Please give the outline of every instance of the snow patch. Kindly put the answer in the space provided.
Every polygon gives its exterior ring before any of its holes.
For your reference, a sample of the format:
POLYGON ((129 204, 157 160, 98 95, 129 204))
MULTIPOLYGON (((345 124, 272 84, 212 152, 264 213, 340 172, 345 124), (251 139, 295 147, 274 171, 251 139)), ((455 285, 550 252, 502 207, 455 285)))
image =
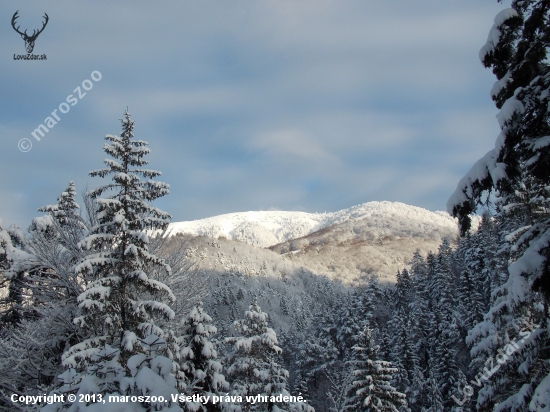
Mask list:
POLYGON ((505 21, 513 17, 519 16, 515 10, 511 8, 507 8, 498 13, 494 20, 494 24, 490 30, 486 43, 481 49, 479 53, 479 59, 483 62, 487 54, 493 52, 497 45, 500 39, 501 34, 500 27, 505 21))

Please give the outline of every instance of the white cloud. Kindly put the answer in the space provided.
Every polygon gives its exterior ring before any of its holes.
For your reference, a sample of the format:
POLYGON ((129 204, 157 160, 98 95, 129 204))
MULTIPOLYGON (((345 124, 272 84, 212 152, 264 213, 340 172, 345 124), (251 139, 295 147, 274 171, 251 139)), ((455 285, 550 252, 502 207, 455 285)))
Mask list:
POLYGON ((314 138, 305 132, 297 130, 278 130, 280 131, 266 132, 262 133, 255 137, 250 143, 251 147, 259 149, 264 154, 273 159, 277 159, 280 163, 295 162, 323 163, 324 167, 336 166, 340 163, 339 159, 327 151, 323 146, 323 142, 314 138))

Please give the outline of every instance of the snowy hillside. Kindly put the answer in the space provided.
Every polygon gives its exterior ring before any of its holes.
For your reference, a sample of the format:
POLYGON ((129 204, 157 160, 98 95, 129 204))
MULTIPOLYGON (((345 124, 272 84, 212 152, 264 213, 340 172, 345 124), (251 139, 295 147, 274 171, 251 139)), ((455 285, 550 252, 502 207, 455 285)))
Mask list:
POLYGON ((185 234, 208 236, 215 239, 222 237, 247 243, 257 247, 268 247, 294 239, 306 236, 321 229, 348 221, 367 219, 370 227, 377 227, 383 232, 401 236, 418 235, 431 237, 430 233, 456 233, 457 227, 457 221, 444 212, 432 212, 424 209, 395 202, 369 202, 336 212, 330 213, 317 213, 274 211, 266 211, 246 212, 226 214, 199 220, 173 223, 168 228, 170 236, 180 233, 185 234))
POLYGON ((418 250, 423 257, 431 251, 436 252, 443 239, 447 239, 452 245, 457 237, 457 225, 446 225, 436 219, 440 216, 425 215, 418 211, 404 209, 392 216, 388 216, 387 209, 373 213, 366 218, 352 219, 335 224, 301 238, 290 240, 271 247, 270 249, 299 265, 303 266, 314 272, 347 283, 362 283, 370 275, 378 275, 381 282, 394 282, 397 271, 409 268, 412 256, 418 250), (413 213, 403 214, 405 210, 413 213))
POLYGON ((170 236, 180 233, 185 234, 208 236, 215 239, 222 237, 231 240, 238 240, 259 247, 267 247, 291 239, 303 236, 326 226, 328 221, 327 214, 314 214, 302 212, 270 211, 257 211, 226 214, 199 220, 173 223, 168 228, 170 236))

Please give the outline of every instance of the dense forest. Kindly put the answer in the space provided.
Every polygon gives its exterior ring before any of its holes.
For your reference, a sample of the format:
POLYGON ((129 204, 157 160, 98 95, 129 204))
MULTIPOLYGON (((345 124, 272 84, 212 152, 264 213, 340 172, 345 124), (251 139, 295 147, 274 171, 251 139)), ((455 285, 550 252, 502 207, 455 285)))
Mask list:
MULTIPOLYGON (((303 269, 277 273, 267 264, 247 265, 225 250, 216 254, 218 270, 204 270, 198 263, 207 256, 185 236, 163 237, 171 216, 150 204, 169 193, 169 186, 156 179, 161 173, 147 168, 148 143, 134 138, 134 122, 125 111, 120 136, 107 135, 105 167, 89 174, 104 179, 104 185, 85 191, 81 202, 72 181, 52 205, 44 206, 25 232, 14 226, 0 228, 0 409, 8 411, 326 411, 550 411, 550 349, 548 300, 550 296, 550 68, 548 60, 550 2, 541 0, 513 1, 512 6, 499 14, 479 57, 498 79, 490 92, 499 110, 500 133, 493 148, 472 167, 448 202, 448 212, 459 219, 460 240, 450 239, 426 256, 416 252, 410 258, 410 268, 398 271, 395 284, 382 283, 372 274, 356 285, 343 284, 303 269), (472 227, 471 215, 482 214, 480 227, 472 227)), ((222 249, 216 239, 201 238, 203 248, 222 249)))

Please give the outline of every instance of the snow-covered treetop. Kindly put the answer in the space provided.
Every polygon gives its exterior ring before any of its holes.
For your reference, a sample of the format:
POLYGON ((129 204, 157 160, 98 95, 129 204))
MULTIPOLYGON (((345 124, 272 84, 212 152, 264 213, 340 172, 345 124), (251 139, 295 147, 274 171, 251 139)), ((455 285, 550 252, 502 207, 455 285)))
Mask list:
POLYGON ((250 306, 248 311, 245 312, 245 318, 234 322, 234 329, 243 335, 240 337, 231 337, 226 339, 227 342, 235 343, 235 348, 249 353, 259 346, 271 348, 275 353, 280 353, 283 351, 278 345, 276 334, 274 330, 268 326, 268 315, 262 311, 255 299, 250 306))
POLYGON ((81 209, 75 199, 76 197, 76 189, 73 181, 71 181, 65 191, 61 193, 57 200, 57 204, 44 206, 37 210, 40 212, 46 212, 53 216, 61 225, 69 224, 78 216, 76 212, 81 209))
POLYGON ((164 229, 169 225, 170 215, 147 204, 148 201, 152 201, 169 193, 169 184, 152 180, 153 178, 162 175, 159 171, 140 168, 148 163, 143 157, 150 152, 145 141, 133 139, 134 121, 130 119, 130 114, 126 110, 122 122, 122 136, 106 135, 105 140, 112 142, 104 144, 104 151, 115 159, 105 159, 106 168, 90 172, 91 177, 97 176, 101 177, 112 176, 112 183, 91 190, 88 194, 98 202, 99 210, 98 220, 101 226, 111 222, 111 215, 117 215, 115 222, 118 226, 124 226, 130 230, 139 231, 150 229, 164 229), (100 198, 101 194, 113 193, 105 198, 100 198), (142 181, 139 176, 148 179, 142 181))
POLYGON ((505 9, 496 16, 487 41, 479 53, 485 67, 492 68, 497 80, 491 91, 492 98, 500 110, 496 117, 502 131, 497 138, 493 149, 473 165, 469 172, 462 178, 447 204, 448 212, 458 217, 462 232, 468 231, 470 224, 469 217, 491 192, 497 192, 505 204, 514 196, 521 183, 531 172, 541 179, 541 187, 548 183, 542 183, 548 177, 546 138, 550 132, 547 125, 548 89, 548 65, 545 61, 549 44, 547 31, 547 7, 544 2, 524 1, 513 1, 511 9, 505 9))

